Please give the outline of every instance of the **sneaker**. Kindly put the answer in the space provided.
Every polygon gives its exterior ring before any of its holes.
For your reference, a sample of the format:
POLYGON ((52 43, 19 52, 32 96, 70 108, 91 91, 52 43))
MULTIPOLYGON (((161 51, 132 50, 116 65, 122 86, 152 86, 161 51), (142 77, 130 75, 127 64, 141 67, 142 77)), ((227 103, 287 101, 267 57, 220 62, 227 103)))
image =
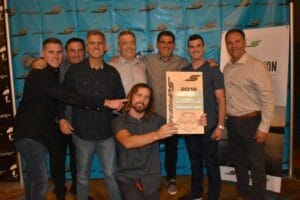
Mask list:
POLYGON ((177 189, 175 179, 169 179, 171 180, 167 180, 167 185, 168 189, 167 190, 170 195, 175 195, 177 193, 177 189))

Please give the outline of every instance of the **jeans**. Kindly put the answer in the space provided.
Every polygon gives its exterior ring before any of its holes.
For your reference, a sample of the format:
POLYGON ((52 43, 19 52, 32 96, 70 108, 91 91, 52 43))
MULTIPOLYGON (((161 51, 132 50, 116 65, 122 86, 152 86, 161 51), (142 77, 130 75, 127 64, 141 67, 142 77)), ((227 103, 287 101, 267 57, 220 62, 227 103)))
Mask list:
POLYGON ((202 185, 203 181, 204 172, 203 171, 205 162, 205 167, 207 171, 208 179, 208 200, 218 200, 220 194, 221 188, 221 184, 220 169, 218 163, 217 154, 217 150, 218 142, 211 139, 212 131, 204 133, 206 134, 202 135, 189 135, 185 136, 185 140, 190 161, 192 174, 191 185, 191 192, 192 198, 202 197, 204 189, 202 185))
POLYGON ((24 163, 25 169, 24 177, 25 191, 25 200, 46 200, 46 195, 48 183, 47 167, 46 166, 47 149, 46 145, 31 139, 25 138, 26 139, 21 139, 16 142, 15 145, 21 156, 21 158, 26 162, 24 163))
POLYGON ((259 124, 261 120, 261 116, 249 117, 251 118, 241 119, 230 117, 228 119, 228 139, 230 148, 231 158, 233 162, 235 168, 237 179, 237 189, 239 194, 243 196, 244 195, 246 196, 251 195, 251 198, 257 200, 265 200, 266 177, 265 168, 265 143, 257 143, 254 137, 259 124), (249 183, 249 179, 248 168, 251 172, 252 186, 252 192, 249 183))
POLYGON ((175 135, 174 136, 164 139, 165 149, 165 161, 166 179, 168 180, 177 178, 176 177, 176 169, 178 153, 177 150, 178 141, 178 137, 179 136, 175 135))
POLYGON ((115 141, 113 137, 105 140, 94 141, 84 140, 74 134, 73 134, 72 138, 75 146, 76 152, 77 174, 77 200, 88 200, 89 181, 90 169, 94 153, 96 153, 98 158, 102 164, 103 172, 105 177, 105 181, 108 189, 109 196, 111 200, 121 200, 121 194, 116 181, 114 174, 116 170, 116 152, 115 141))
POLYGON ((53 142, 50 147, 50 165, 51 175, 55 188, 54 187, 54 192, 56 195, 61 196, 65 195, 66 191, 65 181, 66 181, 65 175, 66 171, 66 161, 67 149, 69 146, 70 158, 70 167, 73 185, 72 184, 73 190, 77 191, 76 190, 76 185, 75 188, 76 182, 76 166, 75 149, 74 145, 72 141, 72 136, 70 135, 65 135, 59 130, 59 126, 57 124, 56 129, 54 134, 54 138, 53 142))

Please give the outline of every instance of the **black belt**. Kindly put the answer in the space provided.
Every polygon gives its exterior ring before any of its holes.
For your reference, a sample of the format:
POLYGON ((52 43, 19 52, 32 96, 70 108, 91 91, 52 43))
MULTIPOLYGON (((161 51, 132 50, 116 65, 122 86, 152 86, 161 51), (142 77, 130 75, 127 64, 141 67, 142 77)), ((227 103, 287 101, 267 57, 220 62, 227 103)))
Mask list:
POLYGON ((261 115, 261 111, 253 111, 255 112, 248 113, 244 115, 238 116, 229 116, 231 115, 227 116, 233 118, 238 119, 245 119, 261 115))

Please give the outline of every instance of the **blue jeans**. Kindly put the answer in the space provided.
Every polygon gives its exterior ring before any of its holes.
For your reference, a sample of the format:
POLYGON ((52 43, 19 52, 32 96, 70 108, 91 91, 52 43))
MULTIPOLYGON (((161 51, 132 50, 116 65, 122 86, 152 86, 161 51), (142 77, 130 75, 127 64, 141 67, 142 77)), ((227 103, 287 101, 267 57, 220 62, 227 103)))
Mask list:
POLYGON ((185 136, 185 140, 190 161, 191 165, 192 176, 191 183, 191 188, 192 198, 196 198, 203 195, 203 184, 202 186, 204 173, 203 171, 205 162, 205 167, 207 171, 208 179, 208 200, 218 200, 220 194, 221 188, 221 184, 220 169, 218 164, 217 155, 217 150, 218 142, 211 139, 212 130, 202 135, 189 135, 185 136))
POLYGON ((73 134, 72 138, 75 146, 76 152, 77 177, 77 200, 88 200, 89 180, 91 163, 93 158, 94 153, 96 153, 99 160, 100 160, 104 175, 105 175, 105 180, 108 190, 109 196, 111 200, 121 200, 121 194, 116 181, 114 174, 116 170, 116 152, 115 141, 113 137, 105 140, 93 141, 86 140, 82 139, 74 134, 73 134))
POLYGON ((47 149, 46 145, 31 139, 26 138, 16 141, 15 145, 25 163, 24 162, 25 170, 24 176, 25 192, 25 200, 46 200, 46 193, 48 184, 47 165, 46 166, 47 149))

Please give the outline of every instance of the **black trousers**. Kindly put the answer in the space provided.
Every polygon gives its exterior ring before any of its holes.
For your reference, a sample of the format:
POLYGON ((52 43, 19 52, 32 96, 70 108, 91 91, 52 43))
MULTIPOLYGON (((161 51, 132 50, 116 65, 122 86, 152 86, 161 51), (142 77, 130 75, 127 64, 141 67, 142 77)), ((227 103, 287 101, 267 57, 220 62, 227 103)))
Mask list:
MULTIPOLYGON (((66 160, 67 150, 69 147, 70 164, 70 168, 72 179, 72 187, 76 187, 76 165, 75 149, 74 145, 72 141, 72 135, 64 135, 59 129, 59 128, 58 124, 55 130, 53 141, 51 145, 50 146, 50 170, 52 179, 55 187, 53 192, 57 195, 61 195, 65 194, 67 189, 65 185, 66 177, 65 179, 66 167, 66 160)), ((74 189, 76 193, 76 188, 72 188, 74 189)))
POLYGON ((167 138, 163 141, 165 145, 165 164, 166 176, 167 180, 174 179, 176 178, 176 168, 178 156, 177 145, 178 147, 178 140, 179 136, 178 135, 174 135, 174 136, 167 138))
POLYGON ((218 142, 211 139, 211 137, 213 130, 206 133, 202 135, 188 135, 184 136, 191 166, 192 177, 191 180, 191 189, 192 199, 197 198, 202 196, 204 191, 203 184, 204 170, 204 166, 207 170, 208 182, 208 200, 218 200, 220 194, 221 188, 221 184, 220 169, 218 163, 217 154, 218 142))
POLYGON ((266 177, 265 168, 265 143, 257 143, 254 137, 259 124, 261 120, 261 115, 256 116, 247 118, 242 118, 228 117, 228 137, 231 157, 234 165, 237 178, 237 189, 240 195, 251 196, 251 199, 256 200, 265 200, 266 177), (248 169, 251 173, 252 187, 249 186, 249 178, 248 169))

